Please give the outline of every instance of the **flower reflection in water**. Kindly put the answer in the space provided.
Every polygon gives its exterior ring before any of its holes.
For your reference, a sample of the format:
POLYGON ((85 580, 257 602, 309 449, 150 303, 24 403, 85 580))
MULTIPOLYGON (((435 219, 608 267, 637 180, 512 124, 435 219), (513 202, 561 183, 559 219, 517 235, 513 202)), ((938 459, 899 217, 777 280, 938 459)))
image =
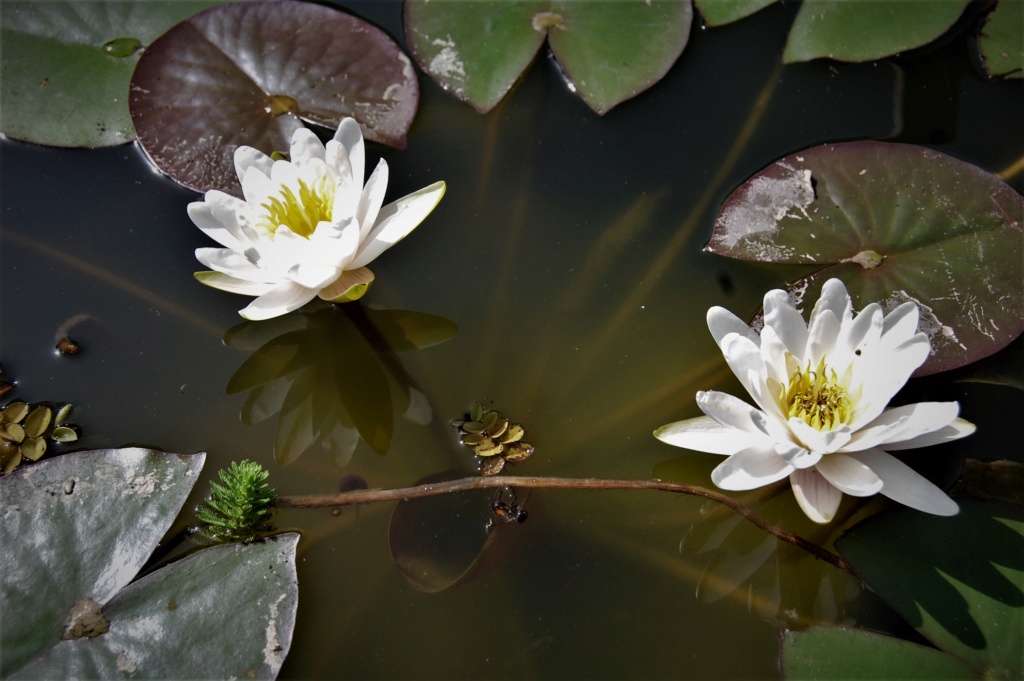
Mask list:
POLYGON ((241 411, 242 422, 256 424, 278 414, 274 448, 275 459, 281 466, 292 462, 317 443, 342 467, 348 463, 360 438, 381 455, 390 448, 395 413, 417 424, 428 424, 433 417, 429 403, 405 370, 396 352, 426 348, 454 337, 457 327, 449 320, 429 314, 402 310, 370 309, 357 302, 342 306, 323 303, 307 306, 299 315, 288 315, 261 322, 245 322, 230 329, 223 338, 227 346, 254 350, 229 380, 226 392, 233 394, 250 391, 241 411))

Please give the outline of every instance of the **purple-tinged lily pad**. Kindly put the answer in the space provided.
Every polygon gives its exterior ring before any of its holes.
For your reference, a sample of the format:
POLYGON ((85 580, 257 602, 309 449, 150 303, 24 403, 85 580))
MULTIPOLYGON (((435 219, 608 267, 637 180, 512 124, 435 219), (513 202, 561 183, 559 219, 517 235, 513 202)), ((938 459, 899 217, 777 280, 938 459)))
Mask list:
POLYGON ((484 114, 501 100, 533 60, 545 39, 574 89, 592 109, 601 114, 659 81, 679 57, 688 40, 693 11, 689 0, 649 0, 645 2, 580 2, 572 0, 483 0, 475 2, 456 0, 405 0, 405 32, 410 49, 420 66, 445 88, 484 114))
POLYGON ((779 0, 693 0, 696 7, 704 18, 707 25, 712 27, 728 24, 751 15, 779 0))
POLYGON ((747 180, 725 201, 706 251, 746 260, 820 265, 821 269, 789 287, 799 299, 809 288, 815 295, 826 278, 842 278, 858 308, 877 301, 889 310, 906 301, 915 301, 921 309, 920 329, 931 336, 932 354, 917 375, 933 373, 969 364, 1006 346, 1024 330, 1024 198, 997 177, 973 165, 924 147, 880 142, 855 142, 817 146, 782 158, 747 180))
POLYGON ((978 42, 985 69, 989 76, 1004 76, 1008 78, 1024 78, 1024 0, 999 0, 989 15, 979 35, 978 42))
POLYGON ((825 57, 847 62, 865 62, 889 56, 927 44, 939 37, 954 24, 970 0, 895 1, 883 0, 804 0, 791 28, 783 57, 785 63, 800 62, 825 57))
POLYGON ((387 34, 366 22, 335 9, 311 3, 283 0, 226 4, 198 14, 170 29, 143 54, 131 79, 130 110, 140 144, 158 168, 183 185, 202 191, 216 188, 240 196, 241 190, 233 165, 233 151, 242 144, 267 152, 288 150, 292 133, 306 121, 334 129, 346 115, 357 119, 367 139, 402 148, 418 104, 418 84, 411 62, 387 34))

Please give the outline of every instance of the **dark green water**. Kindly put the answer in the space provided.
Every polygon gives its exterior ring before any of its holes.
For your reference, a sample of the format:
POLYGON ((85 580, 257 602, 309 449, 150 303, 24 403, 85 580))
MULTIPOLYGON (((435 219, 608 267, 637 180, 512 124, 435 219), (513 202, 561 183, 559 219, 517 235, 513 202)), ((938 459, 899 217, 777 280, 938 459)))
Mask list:
MULTIPOLYGON (((997 172, 1024 156, 1022 83, 987 83, 972 65, 965 37, 884 63, 777 65, 794 7, 774 6, 733 26, 705 31, 697 24, 684 55, 660 84, 600 118, 568 91, 550 60, 542 56, 499 108, 482 117, 423 77, 421 107, 403 152, 371 144, 368 166, 383 155, 391 166, 390 200, 443 178, 449 190, 438 208, 410 237, 373 264, 377 279, 365 303, 438 315, 458 324, 458 335, 444 344, 395 357, 428 401, 434 420, 422 426, 396 416, 394 439, 385 457, 361 444, 344 467, 319 444, 285 467, 274 463, 275 415, 253 426, 239 420, 246 394, 227 394, 228 381, 251 351, 223 344, 246 300, 196 284, 194 248, 211 245, 187 218, 184 207, 198 196, 152 171, 134 146, 91 151, 47 149, 5 140, 1 144, 0 360, 22 399, 73 401, 89 449, 140 443, 176 452, 209 452, 204 481, 229 460, 250 457, 267 465, 281 494, 330 493, 349 472, 363 475, 371 487, 401 487, 448 468, 472 474, 473 460, 447 423, 481 399, 523 424, 538 451, 516 474, 646 478, 672 470, 689 482, 707 485, 714 458, 669 448, 650 436, 655 426, 697 414, 695 390, 717 388, 740 394, 703 323, 708 306, 722 304, 742 316, 754 311, 764 293, 799 275, 801 270, 731 261, 701 252, 723 198, 741 181, 778 157, 822 142, 869 138, 926 144, 997 172), (83 353, 63 358, 53 352, 55 336, 69 322, 83 353)), ((841 621, 899 630, 899 624, 850 577, 770 541, 732 516, 692 499, 650 492, 537 491, 529 499, 530 522, 504 528, 475 578, 436 594, 411 589, 389 554, 388 525, 394 505, 279 514, 280 527, 299 529, 300 616, 283 678, 775 678, 780 626, 841 621)), ((951 383, 939 377, 909 388, 962 403, 964 417, 981 426, 975 438, 928 452, 933 462, 1002 455, 1010 431, 993 408, 1021 412, 1021 394, 1006 387, 951 383)), ((489 512, 486 496, 414 508, 424 536, 449 557, 480 546, 489 512)), ((757 508, 788 527, 821 542, 831 536, 801 518, 786 489, 757 508)), ((346 4, 402 41, 400 5, 388 1, 346 4)))

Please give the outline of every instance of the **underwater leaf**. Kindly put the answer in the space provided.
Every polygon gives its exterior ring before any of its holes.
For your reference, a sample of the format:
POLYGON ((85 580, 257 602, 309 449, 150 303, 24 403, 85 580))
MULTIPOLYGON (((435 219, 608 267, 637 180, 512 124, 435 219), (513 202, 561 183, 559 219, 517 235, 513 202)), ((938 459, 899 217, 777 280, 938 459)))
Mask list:
POLYGON ((924 45, 938 38, 954 24, 970 0, 933 0, 911 1, 871 0, 804 0, 791 28, 783 56, 784 63, 800 62, 825 57, 846 62, 863 62, 882 58, 924 45))
POLYGON ((378 454, 385 455, 390 447, 394 424, 394 409, 390 387, 380 354, 357 326, 350 321, 336 325, 336 336, 333 340, 342 351, 334 352, 322 380, 332 382, 334 391, 361 437, 378 454))
MULTIPOLYGON (((507 544, 508 536, 522 529, 516 524, 496 524, 488 530, 488 523, 492 515, 491 500, 496 496, 493 490, 482 489, 406 500, 396 504, 389 525, 388 538, 391 555, 406 581, 419 592, 436 593, 470 580, 489 564, 481 560, 500 536, 505 539, 498 544, 507 544)), ((427 476, 417 481, 416 485, 436 483, 463 477, 463 472, 453 470, 427 476)))
POLYGON ((147 575, 123 590, 106 604, 102 614, 110 621, 110 631, 95 638, 60 642, 45 656, 20 671, 16 678, 202 678, 275 679, 290 648, 298 601, 295 555, 299 534, 290 532, 247 544, 229 544, 205 549, 147 575))
POLYGON ((454 337, 458 329, 455 323, 443 317, 414 311, 364 308, 368 319, 379 332, 392 351, 407 351, 427 348, 444 342, 454 337))
POLYGON ((367 139, 402 148, 418 104, 418 84, 412 65, 396 43, 380 29, 344 12, 313 3, 284 0, 236 3, 217 7, 196 15, 172 28, 143 53, 132 77, 130 108, 141 146, 157 167, 180 183, 202 192, 214 188, 240 196, 242 191, 233 166, 233 151, 240 145, 249 145, 268 153, 288 150, 292 134, 304 120, 334 129, 346 115, 357 119, 367 139))
POLYGON ((0 5, 0 43, 3 47, 3 57, 0 61, 0 132, 11 138, 52 146, 91 147, 118 145, 136 139, 128 107, 129 82, 140 53, 170 27, 193 14, 214 5, 217 1, 145 1, 115 0, 20 2, 5 0, 0 5))
POLYGON ((690 0, 652 0, 648 2, 579 2, 572 0, 484 0, 466 3, 461 0, 406 0, 405 13, 406 38, 419 65, 445 88, 484 114, 501 100, 533 60, 545 39, 574 89, 593 110, 601 114, 659 81, 679 57, 688 40, 692 14, 690 0))
POLYGON ((989 76, 1004 76, 1010 78, 1024 78, 1024 0, 997 0, 995 7, 988 16, 979 34, 978 43, 985 70, 989 76))
POLYGON ((695 5, 705 20, 707 26, 711 27, 724 25, 733 22, 751 15, 779 0, 694 0, 695 5))
POLYGON ((961 498, 959 516, 939 517, 904 508, 871 517, 848 531, 835 545, 856 574, 935 646, 964 660, 980 672, 980 678, 1021 678, 1024 674, 1024 508, 1010 504, 961 498))
POLYGON ((782 676, 789 681, 805 679, 847 681, 858 679, 872 679, 878 681, 899 681, 970 680, 978 678, 976 671, 958 658, 938 650, 907 641, 863 630, 838 627, 816 626, 803 631, 787 631, 783 634, 781 657, 782 676))
POLYGON ((927 374, 962 366, 1001 350, 1024 330, 1024 286, 1024 198, 999 178, 975 166, 927 148, 910 145, 868 141, 823 145, 792 154, 770 165, 742 184, 725 202, 706 250, 735 258, 767 262, 813 264, 823 268, 789 287, 799 300, 808 289, 816 293, 827 278, 842 278, 858 309, 877 301, 888 311, 909 300, 918 303, 921 313, 919 329, 929 335, 933 353, 917 374, 927 374))
POLYGON ((206 454, 181 455, 136 448, 73 453, 40 462, 0 479, 0 545, 4 546, 0 558, 0 608, 5 622, 3 652, 0 658, 0 677, 6 677, 48 650, 73 643, 60 641, 72 608, 89 598, 101 607, 134 578, 174 520, 197 479, 206 454))

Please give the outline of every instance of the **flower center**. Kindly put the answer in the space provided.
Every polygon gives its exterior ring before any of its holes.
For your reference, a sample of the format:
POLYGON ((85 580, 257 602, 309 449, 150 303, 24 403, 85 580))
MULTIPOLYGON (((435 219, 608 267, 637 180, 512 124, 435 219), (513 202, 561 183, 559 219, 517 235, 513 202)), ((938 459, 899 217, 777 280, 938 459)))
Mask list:
POLYGON ((308 238, 312 235, 320 221, 331 221, 335 190, 335 186, 326 175, 316 180, 310 187, 304 180, 299 179, 297 195, 292 186, 282 185, 277 196, 271 196, 261 206, 265 211, 260 222, 272 233, 282 226, 301 236, 308 238))
POLYGON ((816 368, 812 369, 809 361, 805 369, 799 369, 793 373, 787 386, 782 387, 781 401, 790 418, 797 417, 819 431, 829 431, 838 426, 850 422, 854 405, 845 388, 839 384, 836 372, 825 365, 824 356, 816 368))

